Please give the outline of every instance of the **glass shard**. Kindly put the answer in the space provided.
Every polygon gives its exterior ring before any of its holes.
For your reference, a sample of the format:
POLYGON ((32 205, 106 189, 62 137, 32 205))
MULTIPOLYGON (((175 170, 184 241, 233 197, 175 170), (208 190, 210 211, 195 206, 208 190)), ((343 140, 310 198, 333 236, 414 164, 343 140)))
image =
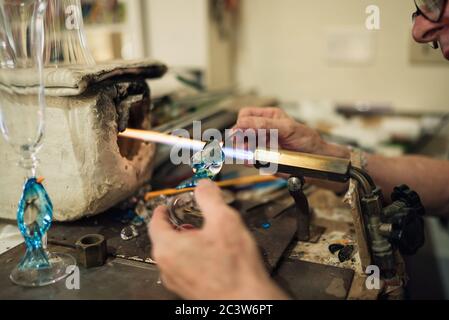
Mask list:
POLYGON ((126 241, 132 240, 133 239, 139 236, 139 233, 136 227, 137 226, 131 225, 128 226, 122 229, 121 234, 121 238, 126 241))

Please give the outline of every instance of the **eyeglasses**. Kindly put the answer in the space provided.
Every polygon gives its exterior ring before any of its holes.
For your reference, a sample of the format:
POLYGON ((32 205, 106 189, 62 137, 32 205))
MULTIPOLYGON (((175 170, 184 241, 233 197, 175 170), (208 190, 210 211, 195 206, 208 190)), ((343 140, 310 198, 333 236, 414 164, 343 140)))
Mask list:
MULTIPOLYGON (((445 8, 448 0, 415 0, 415 4, 418 11, 414 12, 412 18, 414 24, 416 17, 421 15, 431 22, 438 23, 441 19, 444 13, 445 8)), ((439 48, 438 42, 434 41, 431 45, 432 48, 437 49, 439 48)))
POLYGON ((417 8, 417 10, 414 15, 415 19, 419 15, 423 15, 427 19, 432 22, 436 23, 440 21, 443 15, 447 1, 448 0, 415 0, 415 4, 417 8))

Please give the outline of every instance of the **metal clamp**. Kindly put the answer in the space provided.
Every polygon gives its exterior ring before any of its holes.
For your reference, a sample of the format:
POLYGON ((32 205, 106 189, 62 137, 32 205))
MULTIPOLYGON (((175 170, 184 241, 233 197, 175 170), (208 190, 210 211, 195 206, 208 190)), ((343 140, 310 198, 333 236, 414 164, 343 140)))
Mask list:
POLYGON ((294 176, 289 178, 288 183, 288 189, 291 195, 295 201, 297 212, 297 239, 301 241, 306 241, 310 240, 310 214, 308 202, 307 198, 304 193, 303 189, 305 182, 303 178, 294 176))

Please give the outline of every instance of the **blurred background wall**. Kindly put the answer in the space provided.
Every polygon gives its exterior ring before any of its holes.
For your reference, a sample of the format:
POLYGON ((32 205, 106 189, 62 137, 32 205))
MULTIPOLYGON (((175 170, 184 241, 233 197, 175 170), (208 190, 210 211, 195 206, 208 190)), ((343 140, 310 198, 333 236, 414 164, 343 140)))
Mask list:
POLYGON ((255 88, 262 94, 275 95, 287 100, 318 99, 328 99, 340 101, 369 101, 390 103, 399 108, 449 108, 449 62, 412 63, 411 15, 415 10, 412 0, 325 0, 319 1, 297 0, 242 0, 238 49, 238 82, 242 87, 255 88), (355 33, 353 46, 357 46, 357 29, 372 38, 371 57, 365 62, 337 62, 332 60, 332 51, 327 48, 338 47, 340 42, 351 41, 351 33, 355 33), (374 4, 380 7, 381 27, 379 31, 365 31, 366 6, 374 4))
POLYGON ((425 45, 414 44, 411 35, 411 16, 415 9, 412 0, 324 0, 320 1, 300 0, 236 0, 236 8, 221 16, 214 16, 213 0, 82 0, 89 43, 97 61, 119 58, 131 59, 151 56, 162 60, 174 68, 191 68, 203 73, 205 83, 212 89, 235 85, 243 89, 255 89, 261 94, 275 96, 285 101, 322 100, 337 102, 370 102, 388 104, 401 109, 443 109, 449 106, 449 94, 447 88, 449 81, 449 66, 441 57, 440 53, 425 45), (380 10, 380 30, 368 31, 364 25, 368 15, 365 11, 368 5, 377 5, 380 10))

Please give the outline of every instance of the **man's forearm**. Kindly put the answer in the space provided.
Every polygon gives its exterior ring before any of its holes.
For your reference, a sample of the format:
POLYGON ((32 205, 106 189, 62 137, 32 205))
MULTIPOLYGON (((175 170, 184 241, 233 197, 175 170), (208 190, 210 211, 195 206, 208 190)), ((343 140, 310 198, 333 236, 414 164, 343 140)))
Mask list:
MULTIPOLYGON (((405 184, 417 192, 420 196, 423 204, 427 210, 428 214, 449 217, 449 189, 448 185, 449 177, 449 161, 437 160, 421 156, 406 156, 390 158, 378 155, 366 154, 367 162, 365 168, 376 183, 382 190, 386 200, 389 200, 394 187, 405 184)), ((348 148, 340 145, 326 144, 325 151, 327 155, 343 158, 350 158, 350 152, 348 148)), ((324 186, 338 192, 342 191, 342 186, 337 184, 318 182, 315 184, 324 186)), ((346 184, 343 188, 347 188, 346 184)))
POLYGON ((368 172, 372 177, 377 185, 382 188, 383 193, 386 199, 389 199, 394 187, 402 184, 406 184, 420 195, 423 204, 426 208, 428 213, 434 215, 449 216, 449 190, 448 186, 449 174, 449 161, 436 160, 420 156, 408 156, 389 158, 377 155, 367 155, 367 164, 366 168, 368 172))

